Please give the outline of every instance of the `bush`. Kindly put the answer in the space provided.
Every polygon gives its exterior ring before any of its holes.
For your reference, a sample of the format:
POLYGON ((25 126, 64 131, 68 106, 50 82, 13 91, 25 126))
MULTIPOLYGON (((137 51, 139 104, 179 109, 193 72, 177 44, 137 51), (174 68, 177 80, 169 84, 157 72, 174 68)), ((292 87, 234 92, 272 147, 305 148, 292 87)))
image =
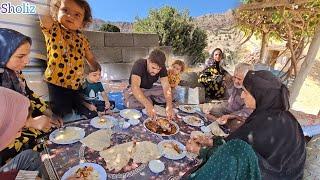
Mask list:
POLYGON ((117 26, 110 24, 102 24, 99 29, 99 31, 110 32, 120 32, 120 30, 117 26))
POLYGON ((205 58, 203 51, 207 44, 207 36, 205 32, 199 28, 194 26, 192 19, 187 11, 180 12, 174 8, 166 6, 160 9, 150 10, 147 18, 142 19, 136 18, 133 27, 135 32, 152 33, 158 34, 159 38, 159 46, 172 46, 173 52, 176 55, 181 56, 186 55, 190 56, 191 61, 190 64, 195 64, 199 62, 204 62, 205 58))

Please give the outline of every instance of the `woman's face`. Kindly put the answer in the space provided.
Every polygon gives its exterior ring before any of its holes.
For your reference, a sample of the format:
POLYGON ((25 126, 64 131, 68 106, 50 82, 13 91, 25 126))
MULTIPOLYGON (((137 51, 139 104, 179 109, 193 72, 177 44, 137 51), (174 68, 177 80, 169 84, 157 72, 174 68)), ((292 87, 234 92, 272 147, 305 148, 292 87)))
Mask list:
POLYGON ((31 46, 30 43, 24 43, 17 48, 16 50, 10 58, 6 65, 7 68, 12 70, 15 71, 21 71, 29 62, 29 58, 31 46))
POLYGON ((254 97, 250 94, 250 92, 245 89, 244 88, 241 94, 241 97, 244 101, 246 105, 246 107, 253 109, 256 109, 256 101, 254 97))
POLYGON ((212 56, 213 59, 218 62, 221 61, 222 57, 222 52, 220 50, 216 50, 216 52, 215 50, 212 56))

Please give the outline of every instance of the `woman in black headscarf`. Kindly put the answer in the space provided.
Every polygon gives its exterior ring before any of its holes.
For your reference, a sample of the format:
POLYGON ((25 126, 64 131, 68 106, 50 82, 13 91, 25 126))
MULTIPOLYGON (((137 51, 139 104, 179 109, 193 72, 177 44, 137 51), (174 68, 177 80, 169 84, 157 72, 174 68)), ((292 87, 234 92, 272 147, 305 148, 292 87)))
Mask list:
POLYGON ((245 77, 243 84, 244 90, 241 96, 244 100, 247 107, 255 109, 252 114, 248 117, 246 123, 237 130, 228 136, 226 140, 239 139, 243 140, 251 144, 257 155, 259 160, 259 164, 261 175, 263 179, 302 179, 304 166, 306 157, 305 143, 303 133, 301 128, 295 117, 288 111, 289 107, 289 103, 288 99, 289 95, 288 89, 269 71, 249 71, 245 77))

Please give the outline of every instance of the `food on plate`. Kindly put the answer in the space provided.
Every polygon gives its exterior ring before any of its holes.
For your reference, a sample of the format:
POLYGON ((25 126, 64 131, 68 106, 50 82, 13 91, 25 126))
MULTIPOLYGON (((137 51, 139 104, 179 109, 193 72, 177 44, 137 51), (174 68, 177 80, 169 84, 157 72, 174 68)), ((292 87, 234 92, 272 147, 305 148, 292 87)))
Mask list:
POLYGON ((202 122, 201 119, 200 119, 196 117, 191 116, 191 117, 188 118, 188 121, 192 124, 200 124, 202 122))
POLYGON ((158 118, 160 119, 152 120, 151 120, 145 123, 146 127, 151 131, 158 134, 169 135, 175 134, 177 131, 177 127, 172 123, 166 119, 164 118, 158 118))
POLYGON ((78 178, 82 178, 86 180, 92 180, 99 179, 99 175, 98 172, 95 171, 93 167, 89 166, 85 166, 80 168, 75 172, 75 177, 78 178))
POLYGON ((173 142, 169 142, 165 143, 161 146, 163 146, 163 150, 165 154, 176 156, 182 153, 182 151, 179 146, 179 145, 173 142))
POLYGON ((66 127, 68 128, 63 129, 65 130, 59 131, 55 134, 54 139, 57 143, 61 143, 74 140, 75 139, 80 139, 80 135, 81 136, 79 131, 75 129, 71 128, 70 128, 66 127))
POLYGON ((131 109, 124 109, 126 110, 122 110, 122 114, 126 117, 123 118, 132 119, 137 119, 141 117, 141 115, 137 110, 131 109))
POLYGON ((111 129, 101 129, 103 130, 99 130, 92 133, 80 141, 82 143, 86 146, 93 149, 97 151, 101 151, 105 148, 109 147, 111 143, 111 139, 112 131, 111 129))

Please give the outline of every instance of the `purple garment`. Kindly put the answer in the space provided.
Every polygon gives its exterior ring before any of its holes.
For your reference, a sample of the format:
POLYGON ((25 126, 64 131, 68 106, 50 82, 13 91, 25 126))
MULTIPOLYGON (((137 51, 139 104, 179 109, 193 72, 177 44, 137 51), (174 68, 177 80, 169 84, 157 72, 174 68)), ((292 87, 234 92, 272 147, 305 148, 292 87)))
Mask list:
POLYGON ((242 117, 246 119, 253 111, 252 109, 246 107, 245 103, 244 102, 242 98, 241 100, 241 94, 243 90, 241 89, 236 88, 233 86, 229 91, 230 96, 228 100, 228 104, 226 109, 228 113, 242 117))

